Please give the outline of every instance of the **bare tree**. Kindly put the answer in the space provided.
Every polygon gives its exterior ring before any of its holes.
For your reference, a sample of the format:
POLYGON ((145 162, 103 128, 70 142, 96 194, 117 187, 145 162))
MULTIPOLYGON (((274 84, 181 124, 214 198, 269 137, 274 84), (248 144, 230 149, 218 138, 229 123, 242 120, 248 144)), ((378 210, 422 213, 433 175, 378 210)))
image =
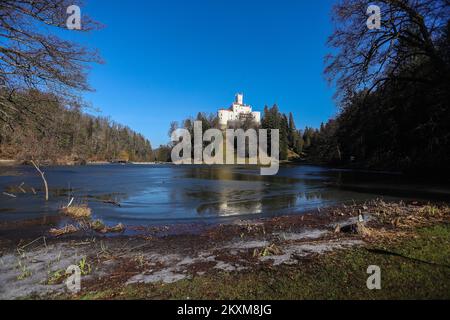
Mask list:
POLYGON ((334 34, 329 38, 328 44, 333 48, 334 53, 327 56, 325 74, 330 82, 336 82, 339 98, 344 99, 358 90, 367 89, 368 92, 382 85, 389 79, 424 82, 428 80, 420 75, 404 73, 404 68, 418 60, 428 60, 442 77, 448 77, 449 69, 448 58, 440 54, 438 41, 449 26, 450 8, 450 0, 381 0, 377 1, 359 0, 341 0, 335 6, 333 10, 334 21, 336 25, 334 34), (370 30, 366 23, 368 18, 367 9, 371 4, 378 5, 381 10, 381 28, 370 30))
MULTIPOLYGON (((79 1, 67 0, 0 0, 0 120, 13 127, 18 114, 34 117, 39 121, 39 116, 27 101, 22 101, 16 98, 31 89, 39 91, 53 93, 47 96, 50 100, 63 100, 75 106, 80 107, 79 92, 90 89, 87 83, 86 73, 91 62, 101 62, 98 54, 70 41, 65 40, 55 35, 55 29, 65 29, 68 17, 67 8, 74 4, 82 5, 79 1)), ((82 31, 88 31, 99 28, 99 24, 93 21, 88 16, 82 16, 82 31)))

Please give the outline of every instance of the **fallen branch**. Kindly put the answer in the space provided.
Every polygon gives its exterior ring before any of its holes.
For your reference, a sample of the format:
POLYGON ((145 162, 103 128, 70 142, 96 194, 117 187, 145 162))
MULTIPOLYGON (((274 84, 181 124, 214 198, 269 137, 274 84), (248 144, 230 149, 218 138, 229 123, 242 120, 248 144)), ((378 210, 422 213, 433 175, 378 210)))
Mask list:
POLYGON ((23 193, 25 194, 26 192, 24 188, 23 190, 22 186, 24 185, 24 183, 23 181, 18 187, 22 192, 23 193))
POLYGON ((67 208, 69 208, 72 204, 74 200, 74 198, 73 196, 66 207, 67 208))
POLYGON ((45 200, 48 201, 49 197, 48 188, 47 180, 46 182, 44 171, 43 173, 40 169, 32 159, 31 162, 36 169, 40 174, 43 180, 46 194, 45 200))
POLYGON ((3 192, 3 195, 14 198, 18 197, 17 196, 6 192, 3 192))

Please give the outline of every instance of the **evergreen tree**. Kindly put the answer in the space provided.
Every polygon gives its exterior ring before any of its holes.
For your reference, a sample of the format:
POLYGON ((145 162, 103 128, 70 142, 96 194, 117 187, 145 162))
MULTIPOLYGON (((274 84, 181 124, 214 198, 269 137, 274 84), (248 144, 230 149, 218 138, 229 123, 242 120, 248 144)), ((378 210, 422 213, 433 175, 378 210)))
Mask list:
POLYGON ((280 160, 287 160, 288 158, 288 146, 289 148, 288 134, 289 128, 287 116, 283 114, 284 115, 279 115, 281 119, 280 120, 280 160))

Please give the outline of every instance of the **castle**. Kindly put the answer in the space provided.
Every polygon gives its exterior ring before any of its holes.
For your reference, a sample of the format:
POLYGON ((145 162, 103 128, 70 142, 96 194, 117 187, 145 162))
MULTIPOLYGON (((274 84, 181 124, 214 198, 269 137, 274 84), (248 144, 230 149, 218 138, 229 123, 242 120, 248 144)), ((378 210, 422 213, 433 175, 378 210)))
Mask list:
POLYGON ((261 120, 261 116, 260 112, 253 112, 251 106, 243 103, 243 93, 239 93, 235 95, 235 100, 233 104, 227 109, 219 109, 218 114, 219 124, 222 128, 226 128, 229 122, 242 122, 248 119, 252 119, 255 123, 260 124, 261 120))

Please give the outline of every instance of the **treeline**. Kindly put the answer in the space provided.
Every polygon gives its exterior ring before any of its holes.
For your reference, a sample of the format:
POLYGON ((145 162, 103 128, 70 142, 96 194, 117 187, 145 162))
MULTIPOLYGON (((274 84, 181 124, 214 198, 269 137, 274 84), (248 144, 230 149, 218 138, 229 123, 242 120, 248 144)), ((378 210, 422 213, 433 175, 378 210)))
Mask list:
MULTIPOLYGON (((36 91, 28 91, 14 96, 14 101, 24 102, 18 105, 26 105, 33 113, 33 117, 26 116, 23 112, 10 113, 8 123, 0 121, 0 158, 23 160, 36 159, 53 163, 68 163, 75 162, 82 163, 86 161, 153 161, 154 159, 150 142, 141 135, 129 129, 106 118, 96 117, 83 113, 77 108, 71 108, 64 106, 63 102, 55 96, 40 93, 36 91), (13 127, 9 123, 14 123, 13 127)), ((0 93, 0 101, 8 98, 0 93)))
POLYGON ((426 0, 418 2, 389 1, 390 5, 383 7, 383 15, 392 17, 389 23, 383 20, 381 29, 375 31, 367 29, 364 25, 365 17, 364 12, 355 10, 367 4, 364 0, 350 0, 344 3, 339 2, 334 9, 337 14, 337 29, 329 41, 337 53, 330 57, 325 74, 337 82, 340 110, 336 118, 331 120, 313 133, 311 145, 307 150, 309 160, 332 164, 351 165, 362 167, 425 173, 450 171, 450 6, 448 1, 434 0, 426 0))
POLYGON ((261 122, 261 127, 264 129, 278 129, 279 131, 280 160, 287 160, 293 157, 290 151, 295 153, 296 157, 300 156, 303 152, 303 149, 305 144, 304 137, 301 130, 297 130, 292 113, 289 113, 289 116, 280 112, 278 107, 276 104, 271 107, 265 106, 263 116, 261 122))
POLYGON ((449 106, 450 96, 450 84, 448 80, 436 75, 425 61, 410 67, 410 72, 418 73, 427 70, 429 81, 421 83, 406 83, 393 79, 384 86, 370 93, 362 91, 355 95, 349 103, 344 106, 336 118, 329 121, 318 130, 313 132, 311 146, 307 151, 310 160, 331 164, 352 165, 360 167, 406 171, 425 170, 435 171, 440 170, 449 171, 450 165, 450 110, 449 106))

